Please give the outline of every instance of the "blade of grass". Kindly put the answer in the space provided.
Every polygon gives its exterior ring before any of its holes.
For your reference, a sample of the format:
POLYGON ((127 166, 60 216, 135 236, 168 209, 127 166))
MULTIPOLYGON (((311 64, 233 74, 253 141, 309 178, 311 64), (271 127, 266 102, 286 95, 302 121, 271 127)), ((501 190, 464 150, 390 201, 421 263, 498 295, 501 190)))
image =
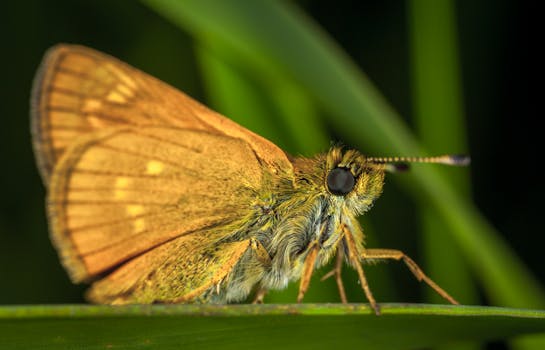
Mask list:
POLYGON ((114 348, 133 349, 236 349, 247 348, 272 349, 311 349, 335 347, 339 348, 402 349, 427 348, 438 344, 499 339, 525 334, 534 334, 545 330, 545 311, 497 308, 426 305, 406 305, 382 304, 383 315, 377 317, 367 305, 355 304, 350 305, 306 304, 302 305, 166 305, 100 306, 64 305, 0 307, 0 347, 8 349, 57 349, 61 348, 94 349, 114 348))
MULTIPOLYGON (((461 153, 467 150, 461 85, 455 22, 454 3, 448 0, 439 1, 432 4, 418 0, 409 1, 409 24, 413 94, 414 115, 420 138, 427 148, 435 150, 440 154, 452 152, 461 153)), ((438 235, 437 233, 449 228, 435 210, 426 205, 421 205, 421 218, 423 226, 423 244, 429 268, 426 268, 439 284, 457 296, 462 303, 473 304, 478 302, 477 293, 459 247, 452 235, 438 235), (449 277, 441 280, 441 275, 445 275, 449 277)), ((467 199, 469 195, 469 181, 466 173, 447 171, 452 169, 440 169, 443 177, 467 199)), ((436 294, 430 293, 429 297, 436 302, 441 301, 436 294)))
POLYGON ((236 69, 232 64, 227 63, 218 51, 210 48, 210 44, 201 44, 196 47, 197 59, 210 107, 234 120, 238 123, 263 136, 282 147, 292 147, 289 139, 283 137, 281 125, 274 123, 270 103, 260 94, 256 81, 250 82, 241 71, 236 69))
POLYGON ((199 39, 205 36, 230 46, 239 54, 238 58, 247 64, 255 66, 260 74, 277 75, 285 75, 293 78, 304 86, 332 114, 340 117, 343 123, 334 123, 342 132, 346 133, 358 144, 363 138, 367 146, 377 149, 377 145, 393 151, 409 146, 409 151, 418 149, 418 145, 403 123, 383 98, 345 54, 302 14, 286 2, 258 2, 243 0, 227 0, 220 3, 206 1, 188 1, 183 4, 162 0, 144 0, 142 1, 199 39), (367 131, 360 135, 361 126, 367 126, 367 131))
POLYGON ((237 52, 215 40, 201 37, 199 42, 198 49, 203 75, 206 81, 206 88, 217 103, 218 111, 228 111, 228 116, 234 116, 234 120, 266 137, 271 136, 271 140, 292 154, 301 154, 309 156, 324 150, 328 145, 329 138, 321 121, 315 103, 305 92, 302 88, 284 75, 262 70, 248 69, 247 65, 242 64, 237 52), (252 111, 248 111, 248 105, 253 106, 257 104, 261 106, 252 111), (279 132, 280 124, 283 131, 279 132), (271 129, 275 131, 272 136, 271 129))
MULTIPOLYGON (((411 58, 413 106, 416 125, 421 139, 426 148, 434 150, 440 154, 452 152, 460 153, 467 150, 461 86, 455 20, 454 5, 452 1, 446 0, 430 3, 418 0, 411 0, 409 4, 408 16, 411 58)), ((435 209, 420 203, 419 208, 422 226, 422 245, 424 249, 426 269, 442 287, 449 291, 463 304, 479 304, 478 293, 472 280, 469 268, 453 235, 440 235, 436 233, 451 229, 437 213, 435 209)), ((442 176, 467 199, 469 196, 469 184, 467 173, 442 171, 442 176)), ((476 344, 458 344, 440 348, 452 350, 465 350, 481 348, 476 344)), ((427 297, 430 301, 441 302, 438 295, 427 290, 427 297)))

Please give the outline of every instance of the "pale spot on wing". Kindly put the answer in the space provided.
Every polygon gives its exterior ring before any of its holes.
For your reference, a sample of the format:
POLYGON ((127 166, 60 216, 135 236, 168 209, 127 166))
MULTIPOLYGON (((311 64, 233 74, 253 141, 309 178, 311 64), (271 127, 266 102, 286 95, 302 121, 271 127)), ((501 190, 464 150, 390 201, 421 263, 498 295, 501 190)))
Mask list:
POLYGON ((106 123, 105 120, 97 116, 93 115, 88 115, 87 117, 87 121, 89 125, 96 129, 99 129, 107 125, 107 121, 106 123))
POLYGON ((117 177, 115 181, 114 198, 117 199, 122 199, 126 198, 128 193, 125 189, 129 186, 130 180, 129 178, 125 177, 117 177))
POLYGON ((99 100, 95 99, 86 99, 83 104, 83 108, 81 109, 85 112, 88 112, 95 111, 101 108, 102 104, 103 103, 99 100))
POLYGON ((134 97, 134 93, 133 90, 128 87, 127 86, 122 84, 118 84, 116 87, 117 90, 124 95, 128 97, 134 97))
POLYGON ((140 232, 144 230, 145 226, 145 221, 143 218, 139 218, 141 219, 138 219, 133 222, 134 228, 134 232, 140 232))
POLYGON ((141 205, 127 205, 126 210, 127 214, 128 214, 131 216, 136 216, 142 214, 144 211, 144 207, 141 205))
POLYGON ((126 190, 124 190, 116 189, 114 192, 114 198, 117 199, 122 199, 126 198, 128 194, 126 190))
POLYGON ((152 175, 156 175, 161 173, 164 169, 164 163, 158 161, 152 160, 153 161, 149 161, 146 165, 146 170, 147 174, 152 175))
POLYGON ((123 104, 127 102, 126 98, 120 93, 119 92, 114 90, 115 91, 111 91, 106 98, 108 101, 116 103, 120 103, 123 104))
POLYGON ((128 187, 130 183, 130 178, 121 176, 116 178, 115 187, 120 188, 124 188, 128 187))
POLYGON ((122 81, 131 88, 135 89, 136 87, 137 89, 137 85, 133 79, 131 78, 115 65, 111 63, 106 63, 105 65, 109 71, 113 73, 122 81))

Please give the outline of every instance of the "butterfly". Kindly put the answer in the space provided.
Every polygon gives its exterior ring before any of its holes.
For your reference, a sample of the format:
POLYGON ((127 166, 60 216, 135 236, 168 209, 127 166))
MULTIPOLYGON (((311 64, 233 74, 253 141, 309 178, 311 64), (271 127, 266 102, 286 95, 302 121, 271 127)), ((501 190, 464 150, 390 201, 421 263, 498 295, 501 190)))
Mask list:
POLYGON ((35 79, 32 93, 31 120, 33 144, 39 170, 47 191, 46 203, 51 239, 73 283, 91 283, 86 297, 92 302, 109 304, 198 302, 223 303, 245 300, 253 292, 258 303, 269 289, 284 289, 290 281, 300 280, 298 302, 303 299, 314 270, 335 259, 334 269, 324 277, 335 277, 342 302, 347 301, 341 277, 342 266, 346 262, 356 270, 362 288, 375 313, 380 312, 364 274, 363 263, 381 258, 404 261, 415 276, 453 304, 458 303, 425 274, 412 259, 399 250, 365 248, 363 232, 356 218, 371 207, 382 191, 385 173, 401 162, 424 162, 465 165, 468 159, 461 156, 410 158, 367 157, 356 150, 333 146, 328 152, 309 158, 291 156, 271 142, 202 105, 176 89, 113 57, 83 46, 60 44, 47 51, 35 79))

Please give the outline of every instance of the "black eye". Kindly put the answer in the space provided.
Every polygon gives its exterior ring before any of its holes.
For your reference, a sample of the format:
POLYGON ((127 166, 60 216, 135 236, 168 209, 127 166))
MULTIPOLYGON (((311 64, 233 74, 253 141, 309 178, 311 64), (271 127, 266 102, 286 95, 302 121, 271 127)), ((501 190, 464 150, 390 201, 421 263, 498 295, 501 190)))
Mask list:
POLYGON ((337 195, 345 195, 349 193, 353 188, 355 184, 355 179, 349 169, 343 168, 335 168, 328 173, 327 179, 327 183, 328 189, 332 194, 337 195))

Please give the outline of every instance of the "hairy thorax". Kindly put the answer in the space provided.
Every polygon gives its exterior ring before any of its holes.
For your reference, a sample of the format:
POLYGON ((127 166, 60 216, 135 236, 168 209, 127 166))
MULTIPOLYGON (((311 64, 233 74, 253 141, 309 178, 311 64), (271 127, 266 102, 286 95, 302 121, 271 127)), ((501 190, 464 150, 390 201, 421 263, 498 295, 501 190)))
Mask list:
MULTIPOLYGON (((222 289, 230 292, 225 293, 219 292, 213 299, 220 301, 228 301, 242 300, 255 289, 284 289, 290 281, 301 279, 305 261, 311 251, 316 250, 315 268, 325 265, 340 250, 345 252, 346 248, 343 238, 343 227, 349 228, 354 234, 355 246, 362 251, 364 236, 355 217, 368 209, 381 190, 383 178, 381 171, 375 175, 367 169, 354 169, 367 176, 357 179, 356 188, 360 190, 349 196, 341 196, 332 194, 325 185, 326 175, 331 168, 337 166, 344 159, 331 159, 337 155, 323 154, 313 158, 296 158, 292 160, 294 167, 294 175, 266 185, 264 190, 256 193, 256 202, 252 204, 252 213, 246 220, 246 232, 252 232, 256 244, 243 257, 229 277, 222 289)), ((346 167, 353 165, 346 160, 346 167)))

